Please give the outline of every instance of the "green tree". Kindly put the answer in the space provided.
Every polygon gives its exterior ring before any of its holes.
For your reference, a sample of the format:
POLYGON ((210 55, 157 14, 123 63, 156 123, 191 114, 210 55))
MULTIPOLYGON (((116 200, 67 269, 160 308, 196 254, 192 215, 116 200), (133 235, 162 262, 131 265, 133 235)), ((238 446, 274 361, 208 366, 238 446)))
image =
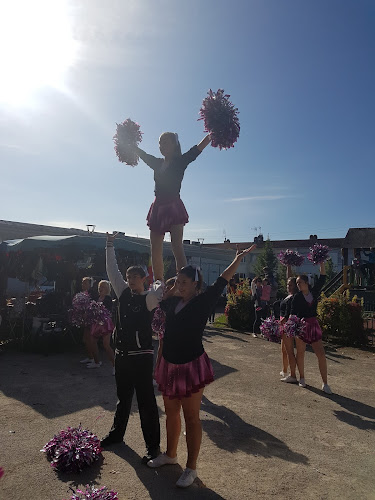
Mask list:
POLYGON ((264 275, 263 268, 268 267, 270 272, 276 277, 277 276, 278 260, 276 256, 273 251, 271 242, 268 238, 264 243, 264 247, 262 251, 258 256, 254 267, 255 273, 258 276, 264 275))
POLYGON ((325 262, 326 278, 326 283, 328 283, 336 274, 334 270, 333 263, 331 258, 330 258, 325 262))

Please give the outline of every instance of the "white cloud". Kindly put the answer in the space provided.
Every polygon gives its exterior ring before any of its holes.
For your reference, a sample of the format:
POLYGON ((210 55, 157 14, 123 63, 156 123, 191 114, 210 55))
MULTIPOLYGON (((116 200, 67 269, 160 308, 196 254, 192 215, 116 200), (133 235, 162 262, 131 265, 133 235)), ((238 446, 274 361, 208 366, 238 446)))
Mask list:
POLYGON ((233 202, 252 201, 270 201, 284 199, 298 198, 298 196, 294 195, 257 195, 253 196, 243 197, 234 198, 230 198, 223 201, 229 202, 233 202))

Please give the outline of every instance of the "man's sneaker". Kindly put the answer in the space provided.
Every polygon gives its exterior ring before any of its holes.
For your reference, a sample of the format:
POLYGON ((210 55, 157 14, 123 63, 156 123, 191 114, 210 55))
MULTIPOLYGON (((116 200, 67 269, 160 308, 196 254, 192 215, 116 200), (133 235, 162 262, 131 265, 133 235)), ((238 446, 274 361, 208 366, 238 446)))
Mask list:
POLYGON ((288 375, 288 373, 283 371, 280 371, 280 376, 283 377, 287 377, 288 375))
POLYGON ((292 375, 289 375, 283 378, 281 378, 281 381, 287 383, 291 384, 295 384, 298 383, 298 382, 296 378, 291 376, 292 375))
POLYGON ((186 468, 183 472, 176 484, 177 487, 185 488, 191 485, 197 477, 197 471, 189 468, 186 468))
POLYGON ((147 462, 147 465, 152 468, 156 468, 165 465, 171 465, 176 464, 178 463, 177 459, 177 455, 174 459, 170 457, 165 453, 158 455, 155 459, 151 459, 151 460, 147 462))
POLYGON ((326 393, 327 394, 332 394, 332 391, 328 384, 324 384, 324 382, 322 386, 322 391, 326 393))
POLYGON ((100 368, 102 364, 102 362, 97 363, 93 362, 92 362, 87 365, 88 370, 89 369, 98 368, 100 368))
POLYGON ((105 448, 113 444, 121 443, 123 442, 123 438, 120 438, 110 434, 109 434, 103 438, 100 442, 100 446, 103 448, 105 448))
POLYGON ((83 364, 90 363, 91 363, 95 360, 92 358, 86 358, 84 359, 83 359, 79 362, 83 364))
POLYGON ((299 382, 299 386, 304 388, 306 387, 306 383, 304 378, 300 378, 299 382))
POLYGON ((158 448, 154 450, 148 450, 148 451, 145 456, 142 457, 141 461, 143 464, 147 464, 150 460, 152 460, 156 458, 160 455, 160 448, 158 448))

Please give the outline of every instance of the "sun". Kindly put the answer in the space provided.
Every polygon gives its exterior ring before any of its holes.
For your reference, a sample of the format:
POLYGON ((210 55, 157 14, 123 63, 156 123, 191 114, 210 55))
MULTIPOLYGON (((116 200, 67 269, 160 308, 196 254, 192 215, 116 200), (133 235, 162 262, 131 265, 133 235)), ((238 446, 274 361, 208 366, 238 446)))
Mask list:
POLYGON ((43 88, 48 87, 63 89, 67 71, 73 64, 76 59, 78 45, 73 36, 72 18, 69 14, 68 0, 5 0, 1 3, 0 22, 0 46, 2 75, 0 79, 0 103, 12 106, 24 106, 31 102, 36 92, 43 88))

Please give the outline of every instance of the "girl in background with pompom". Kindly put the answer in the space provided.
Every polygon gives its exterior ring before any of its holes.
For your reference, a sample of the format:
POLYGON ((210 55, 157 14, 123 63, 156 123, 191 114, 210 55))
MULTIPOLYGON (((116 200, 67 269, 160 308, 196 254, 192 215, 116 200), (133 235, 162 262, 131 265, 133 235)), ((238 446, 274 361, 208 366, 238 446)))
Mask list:
POLYGON ((321 291, 326 279, 325 266, 324 261, 319 263, 320 271, 320 276, 314 287, 311 290, 308 283, 308 277, 305 275, 299 275, 296 281, 299 292, 293 297, 292 301, 290 314, 305 320, 306 324, 306 328, 303 334, 300 338, 296 337, 296 345, 297 353, 296 360, 300 376, 299 385, 306 388, 304 369, 304 361, 306 344, 310 344, 318 359, 319 368, 323 382, 322 389, 326 394, 333 394, 328 384, 327 377, 327 364, 324 347, 322 341, 322 331, 317 318, 317 306, 321 291))
POLYGON ((292 267, 287 264, 287 289, 288 295, 280 302, 280 324, 282 359, 283 368, 280 374, 282 376, 281 381, 288 383, 297 383, 296 372, 296 360, 294 350, 294 339, 285 334, 283 327, 290 315, 292 301, 294 296, 298 291, 296 282, 296 278, 292 276, 292 267), (290 375, 288 375, 288 365, 290 368, 290 375))
MULTIPOLYGON (((114 352, 110 344, 111 337, 114 327, 111 319, 108 319, 103 325, 93 324, 90 331, 92 348, 93 358, 92 363, 88 364, 86 368, 98 368, 101 366, 101 362, 99 361, 98 344, 99 339, 102 338, 103 346, 112 367, 112 374, 115 375, 114 363, 114 352)), ((99 297, 97 302, 103 304, 110 314, 112 314, 112 300, 110 294, 111 287, 109 282, 105 280, 101 280, 98 284, 98 289, 99 297)))
POLYGON ((159 145, 160 151, 164 158, 157 158, 136 147, 136 152, 143 161, 154 171, 155 191, 155 198, 149 210, 147 217, 147 224, 150 228, 151 256, 154 279, 162 281, 164 272, 163 255, 163 242, 165 233, 169 232, 171 236, 171 244, 176 263, 176 273, 187 264, 183 246, 183 227, 189 220, 187 211, 180 197, 181 184, 187 166, 198 157, 203 150, 210 142, 210 135, 208 135, 198 144, 185 153, 181 154, 181 148, 177 134, 170 132, 164 132, 159 139, 159 145))

